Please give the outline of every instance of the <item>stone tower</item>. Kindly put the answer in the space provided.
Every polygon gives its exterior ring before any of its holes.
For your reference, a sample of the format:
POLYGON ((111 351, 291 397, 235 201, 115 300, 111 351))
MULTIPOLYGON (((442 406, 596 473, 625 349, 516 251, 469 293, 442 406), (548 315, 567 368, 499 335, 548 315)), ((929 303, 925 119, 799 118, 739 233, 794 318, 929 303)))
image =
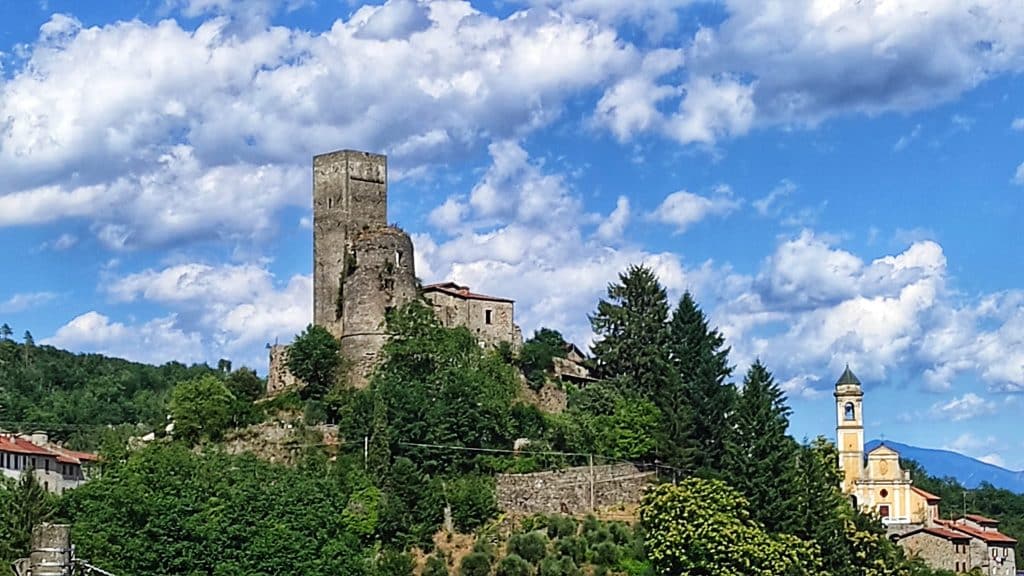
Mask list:
POLYGON ((324 327, 341 340, 342 355, 349 361, 349 383, 357 387, 365 386, 386 338, 385 317, 387 311, 413 300, 418 294, 412 241, 404 231, 387 224, 387 171, 386 156, 346 150, 315 156, 313 160, 314 296, 314 323, 324 327))
POLYGON ((855 482, 862 477, 864 466, 864 434, 862 409, 863 395, 861 383, 847 366, 835 386, 835 391, 837 422, 836 439, 839 451, 839 466, 843 473, 844 492, 850 493, 855 482))

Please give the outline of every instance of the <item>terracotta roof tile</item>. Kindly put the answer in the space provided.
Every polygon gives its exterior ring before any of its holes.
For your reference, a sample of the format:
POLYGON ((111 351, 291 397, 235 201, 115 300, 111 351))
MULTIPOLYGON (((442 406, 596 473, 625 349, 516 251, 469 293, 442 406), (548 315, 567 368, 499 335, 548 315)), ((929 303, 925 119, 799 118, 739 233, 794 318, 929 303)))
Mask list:
POLYGON ((928 492, 912 485, 911 490, 925 498, 925 499, 930 501, 935 499, 936 501, 941 500, 941 497, 928 492))
POLYGON ((998 524, 1000 521, 977 514, 967 514, 966 517, 967 519, 980 524, 998 524))
POLYGON ((456 297, 468 299, 488 301, 513 303, 514 300, 505 298, 492 296, 471 292, 467 286, 462 286, 452 282, 445 282, 433 284, 422 287, 424 292, 436 291, 445 293, 456 297))
POLYGON ((1016 544, 1017 540, 996 530, 988 531, 979 530, 968 525, 953 522, 955 523, 946 523, 946 526, 951 529, 963 533, 991 544, 1016 544))

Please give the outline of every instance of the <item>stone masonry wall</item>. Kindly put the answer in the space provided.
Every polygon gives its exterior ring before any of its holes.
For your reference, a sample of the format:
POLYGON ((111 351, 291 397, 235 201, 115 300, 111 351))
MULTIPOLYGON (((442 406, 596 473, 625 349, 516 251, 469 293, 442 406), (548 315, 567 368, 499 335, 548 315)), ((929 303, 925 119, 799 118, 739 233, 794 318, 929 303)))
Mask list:
POLYGON ((502 474, 497 476, 497 498, 499 508, 505 512, 516 515, 527 515, 537 513, 585 514, 594 510, 618 505, 639 503, 644 490, 654 478, 654 473, 644 473, 629 463, 593 467, 593 509, 591 505, 591 469, 587 467, 575 467, 562 470, 527 474, 502 474))
POLYGON ((286 345, 274 344, 270 349, 266 396, 273 396, 285 390, 298 386, 299 382, 295 377, 287 368, 287 351, 288 347, 286 345))
POLYGON ((949 540, 922 532, 899 539, 900 546, 904 548, 908 556, 916 556, 924 560, 931 568, 951 571, 968 566, 968 556, 965 546, 963 552, 957 553, 955 544, 949 540))

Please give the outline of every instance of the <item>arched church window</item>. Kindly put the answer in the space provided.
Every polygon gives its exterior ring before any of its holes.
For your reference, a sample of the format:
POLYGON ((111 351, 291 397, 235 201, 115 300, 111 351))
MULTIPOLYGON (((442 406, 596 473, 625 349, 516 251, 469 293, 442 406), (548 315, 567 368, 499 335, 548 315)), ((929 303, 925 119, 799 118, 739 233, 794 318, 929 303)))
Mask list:
POLYGON ((855 420, 855 408, 853 402, 849 402, 845 404, 844 411, 844 416, 845 420, 855 420))

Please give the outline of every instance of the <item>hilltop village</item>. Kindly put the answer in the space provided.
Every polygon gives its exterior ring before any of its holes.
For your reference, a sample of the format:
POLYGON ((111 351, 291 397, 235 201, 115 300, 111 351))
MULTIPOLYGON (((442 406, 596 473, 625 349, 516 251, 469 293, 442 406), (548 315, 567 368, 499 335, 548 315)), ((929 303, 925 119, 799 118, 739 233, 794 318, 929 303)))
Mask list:
POLYGON ((0 558, 26 566, 51 560, 113 574, 285 574, 375 576, 779 576, 947 576, 951 574, 1014 575, 1024 498, 984 488, 973 508, 948 506, 963 487, 928 475, 884 443, 865 454, 865 391, 849 366, 835 384, 836 443, 821 437, 800 443, 790 435, 787 396, 761 359, 740 376, 729 362, 729 347, 688 291, 673 305, 654 271, 631 265, 614 280, 590 317, 596 340, 587 353, 548 327, 525 338, 515 321, 515 301, 502 295, 485 295, 452 280, 422 286, 415 272, 414 246, 408 233, 387 223, 387 158, 363 152, 339 150, 313 158, 314 321, 287 346, 271 346, 267 379, 223 359, 217 366, 143 365, 0 339, 0 372, 9 388, 7 411, 27 421, 46 409, 75 422, 52 438, 40 433, 0 435, 0 460, 8 487, 0 499, 0 558), (65 556, 48 560, 31 549, 65 556))

